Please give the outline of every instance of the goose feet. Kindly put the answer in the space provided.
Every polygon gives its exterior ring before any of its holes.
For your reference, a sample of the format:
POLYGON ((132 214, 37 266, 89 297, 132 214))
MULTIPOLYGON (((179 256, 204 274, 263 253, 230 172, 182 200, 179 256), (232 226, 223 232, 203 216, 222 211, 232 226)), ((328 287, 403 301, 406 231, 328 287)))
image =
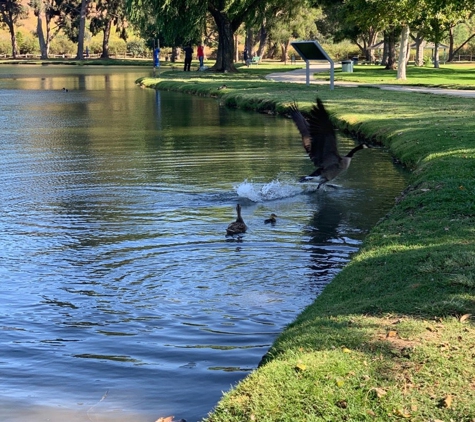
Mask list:
POLYGON ((299 178, 299 182, 302 183, 309 182, 313 180, 315 178, 311 176, 303 176, 299 178))

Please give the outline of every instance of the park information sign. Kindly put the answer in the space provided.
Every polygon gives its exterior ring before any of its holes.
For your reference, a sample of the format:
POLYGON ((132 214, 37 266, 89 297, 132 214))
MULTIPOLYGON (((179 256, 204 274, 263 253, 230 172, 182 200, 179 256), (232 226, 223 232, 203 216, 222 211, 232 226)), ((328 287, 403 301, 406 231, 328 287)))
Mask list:
POLYGON ((296 51, 302 58, 306 63, 306 68, 307 72, 306 76, 307 80, 307 86, 310 82, 310 61, 326 61, 330 63, 330 89, 334 90, 334 62, 320 45, 317 41, 296 41, 291 43, 292 46, 296 51))

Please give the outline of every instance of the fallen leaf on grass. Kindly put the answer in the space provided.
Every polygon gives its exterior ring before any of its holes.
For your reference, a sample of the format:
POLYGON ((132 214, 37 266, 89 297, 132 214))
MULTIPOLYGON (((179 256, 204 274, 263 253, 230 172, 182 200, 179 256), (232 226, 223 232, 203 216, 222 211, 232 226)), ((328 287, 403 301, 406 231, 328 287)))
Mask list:
POLYGON ((405 410, 401 410, 397 409, 393 412, 398 416, 407 419, 411 418, 411 414, 405 410))
POLYGON ((296 370, 301 371, 305 371, 306 369, 306 365, 302 363, 298 363, 295 367, 296 370))
POLYGON ((471 314, 466 314, 462 315, 459 319, 460 322, 463 322, 469 319, 471 319, 469 318, 473 315, 471 314))
POLYGON ((351 353, 351 350, 345 347, 341 350, 345 353, 351 353))
POLYGON ((377 398, 381 398, 387 394, 387 391, 382 388, 375 387, 370 390, 370 392, 373 392, 376 396, 377 398))
POLYGON ((342 387, 345 383, 345 381, 343 379, 339 378, 338 377, 335 381, 337 386, 340 387, 342 387))
POLYGON ((397 337, 397 331, 391 330, 389 332, 388 330, 386 337, 397 337))
POLYGON ((453 396, 449 394, 447 396, 439 401, 439 407, 450 408, 452 407, 453 401, 453 396))

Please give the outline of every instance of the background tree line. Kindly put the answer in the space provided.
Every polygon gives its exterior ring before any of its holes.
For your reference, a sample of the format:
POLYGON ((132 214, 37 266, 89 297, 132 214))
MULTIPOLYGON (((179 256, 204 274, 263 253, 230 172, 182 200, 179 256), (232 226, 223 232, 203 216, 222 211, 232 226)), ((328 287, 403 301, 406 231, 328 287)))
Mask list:
MULTIPOLYGON (((30 9, 38 21, 35 33, 43 60, 48 58, 51 42, 58 33, 63 33, 77 45, 77 59, 84 59, 84 35, 87 28, 92 35, 102 34, 102 58, 108 58, 111 32, 115 30, 124 41, 132 33, 138 34, 152 49, 156 43, 176 49, 189 42, 195 44, 202 42, 216 52, 213 70, 235 72, 235 63, 239 58, 239 52, 244 46, 259 57, 280 57, 284 61, 288 59, 290 42, 295 39, 318 39, 320 43, 337 43, 347 39, 354 44, 356 53, 372 63, 375 58, 374 44, 383 39, 381 62, 389 69, 398 68, 398 77, 404 78, 411 43, 416 51, 415 65, 423 65, 424 47, 427 42, 433 42, 433 66, 439 66, 439 44, 448 42, 448 62, 475 38, 474 10, 475 0, 297 0, 291 2, 282 0, 51 0, 0 0, 0 23, 10 34, 13 58, 19 55, 15 30, 30 9), (244 45, 239 45, 237 40, 244 40, 244 45)), ((171 60, 176 55, 173 50, 171 60)))

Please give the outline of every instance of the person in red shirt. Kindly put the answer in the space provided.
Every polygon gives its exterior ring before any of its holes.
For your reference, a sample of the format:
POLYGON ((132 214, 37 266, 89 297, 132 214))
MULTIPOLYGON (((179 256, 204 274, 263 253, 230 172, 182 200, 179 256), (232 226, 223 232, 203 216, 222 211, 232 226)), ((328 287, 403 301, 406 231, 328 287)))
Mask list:
POLYGON ((204 49, 202 44, 200 43, 197 48, 197 55, 199 60, 199 64, 200 68, 203 67, 204 61, 204 49))

